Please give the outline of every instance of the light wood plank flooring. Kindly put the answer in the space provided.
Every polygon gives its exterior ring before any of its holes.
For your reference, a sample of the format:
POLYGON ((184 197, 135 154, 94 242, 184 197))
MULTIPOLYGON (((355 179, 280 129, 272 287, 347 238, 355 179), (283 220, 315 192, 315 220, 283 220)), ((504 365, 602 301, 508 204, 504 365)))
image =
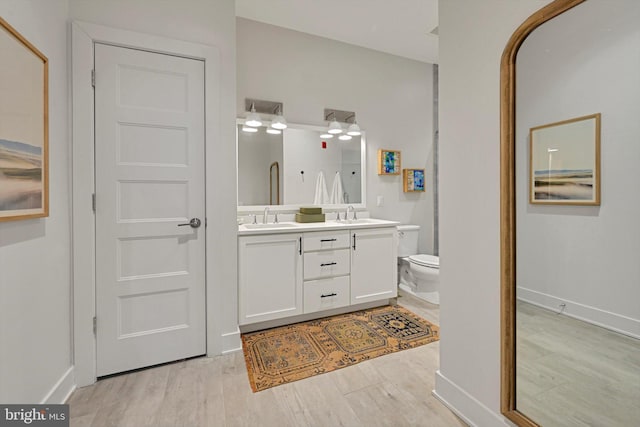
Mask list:
POLYGON ((516 408, 544 427, 598 426, 607 427, 628 427, 640 425, 640 341, 599 327, 522 302, 518 302, 516 315, 517 333, 517 383, 516 408))
MULTIPOLYGON (((436 371, 439 365, 439 341, 424 346, 387 355, 346 368, 255 393, 250 388, 242 352, 210 358, 201 358, 164 365, 102 380, 91 386, 76 390, 70 398, 71 426, 152 426, 156 427, 193 426, 253 426, 295 427, 308 426, 328 427, 389 426, 423 426, 427 427, 466 426, 463 422, 432 396, 436 371)), ((397 303, 438 325, 438 307, 402 293, 397 303)))

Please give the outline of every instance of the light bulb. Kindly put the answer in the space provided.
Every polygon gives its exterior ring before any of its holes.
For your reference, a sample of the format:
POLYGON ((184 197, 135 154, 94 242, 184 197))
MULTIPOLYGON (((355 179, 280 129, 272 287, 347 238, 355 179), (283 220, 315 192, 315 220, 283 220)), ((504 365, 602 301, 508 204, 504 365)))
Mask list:
POLYGON ((283 114, 278 114, 273 120, 271 124, 272 128, 281 130, 287 128, 287 123, 285 119, 282 115, 283 114))
POLYGON ((343 132, 343 130, 340 124, 334 119, 330 124, 328 131, 328 133, 333 134, 339 134, 343 132))
POLYGON ((254 104, 252 104, 250 113, 247 116, 245 123, 248 126, 254 127, 258 127, 262 125, 262 121, 260 117, 256 112, 254 104))
POLYGON ((361 130, 357 123, 354 120, 354 123, 350 125, 347 131, 347 135, 356 136, 362 135, 361 134, 361 130))

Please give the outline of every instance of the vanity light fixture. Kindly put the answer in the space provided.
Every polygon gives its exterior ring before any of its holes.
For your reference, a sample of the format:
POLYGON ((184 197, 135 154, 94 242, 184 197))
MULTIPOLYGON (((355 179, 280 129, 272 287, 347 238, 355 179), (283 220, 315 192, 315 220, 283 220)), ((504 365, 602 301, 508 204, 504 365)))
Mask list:
POLYGON ((325 134, 321 134, 320 137, 324 139, 329 139, 333 138, 334 135, 327 133, 323 133, 325 134))
MULTIPOLYGON (((327 132, 334 135, 342 134, 339 139, 345 141, 352 139, 353 136, 358 136, 362 134, 362 131, 356 121, 356 116, 355 112, 349 111, 344 111, 332 109, 328 109, 324 108, 324 118, 327 122, 331 119, 327 132), (344 130, 341 123, 349 124, 346 135, 343 134, 344 130)), ((324 138, 327 135, 320 135, 324 138)))
POLYGON ((258 113, 256 112, 254 103, 252 103, 250 112, 247 116, 246 118, 245 125, 252 127, 259 127, 263 124, 262 123, 261 119, 258 113))
POLYGON ((243 125, 242 130, 243 132, 254 133, 258 131, 258 128, 249 126, 243 125))
POLYGON ((279 102, 255 99, 245 98, 245 109, 248 113, 244 124, 247 126, 257 128, 263 126, 267 127, 267 132, 271 134, 280 134, 282 130, 287 128, 287 123, 283 115, 283 103, 279 102), (270 116, 274 116, 270 123, 264 123, 259 114, 270 116))

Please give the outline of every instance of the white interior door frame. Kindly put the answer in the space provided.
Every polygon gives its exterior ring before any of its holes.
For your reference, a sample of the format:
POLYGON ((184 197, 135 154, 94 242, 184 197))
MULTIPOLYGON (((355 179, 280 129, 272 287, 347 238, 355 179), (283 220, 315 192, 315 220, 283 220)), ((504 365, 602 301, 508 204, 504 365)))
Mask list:
MULTIPOLYGON (((93 320, 95 313, 95 218, 92 208, 92 195, 95 191, 94 168, 94 96, 90 75, 94 65, 94 46, 96 42, 201 60, 205 61, 205 147, 210 147, 206 151, 205 165, 214 164, 215 143, 219 141, 220 127, 220 62, 218 49, 213 46, 182 41, 82 22, 74 21, 71 28, 72 58, 72 140, 73 254, 73 346, 75 383, 79 387, 89 385, 96 381, 96 341, 93 329, 93 320)), ((206 279, 207 345, 207 355, 221 354, 222 348, 222 333, 219 319, 213 317, 213 313, 223 313, 221 292, 212 285, 213 281, 206 279)), ((210 214, 209 204, 215 197, 213 186, 207 185, 207 210, 210 214)), ((207 277, 214 275, 212 257, 208 256, 206 262, 207 277)), ((211 239, 210 233, 205 230, 207 242, 211 239)))

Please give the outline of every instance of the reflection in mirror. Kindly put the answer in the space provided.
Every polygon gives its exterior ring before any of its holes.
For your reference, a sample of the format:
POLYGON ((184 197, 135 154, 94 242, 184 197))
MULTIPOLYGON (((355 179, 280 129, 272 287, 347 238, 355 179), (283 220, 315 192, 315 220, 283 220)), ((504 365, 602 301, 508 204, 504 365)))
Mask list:
POLYGON ((269 201, 269 205, 280 205, 280 170, 278 161, 274 161, 270 166, 269 175, 269 195, 270 193, 269 201))
POLYGON ((314 204, 326 206, 350 204, 356 206, 363 205, 363 181, 364 135, 354 137, 348 141, 342 141, 337 138, 324 139, 319 136, 326 130, 320 127, 290 124, 280 135, 267 134, 264 128, 259 128, 257 133, 242 132, 242 125, 238 125, 237 136, 238 164, 238 209, 270 205, 283 205, 291 207, 314 204))
MULTIPOLYGON (((634 0, 586 1, 540 26, 525 40, 517 55, 515 154, 516 321, 515 409, 541 426, 625 426, 640 425, 640 239, 640 192, 635 188, 640 179, 640 119, 640 2, 634 0), (601 111, 601 206, 559 206, 555 204, 532 204, 528 197, 531 179, 529 144, 530 129, 590 114, 601 111)), ((565 169, 541 165, 540 169, 560 173, 565 169)), ((551 152, 542 154, 550 161, 551 152)))

